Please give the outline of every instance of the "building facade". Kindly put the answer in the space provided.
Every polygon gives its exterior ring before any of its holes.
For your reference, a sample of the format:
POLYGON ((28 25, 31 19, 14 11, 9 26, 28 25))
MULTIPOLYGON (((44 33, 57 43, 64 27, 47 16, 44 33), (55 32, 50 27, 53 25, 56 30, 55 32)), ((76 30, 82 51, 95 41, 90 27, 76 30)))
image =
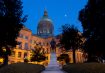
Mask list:
POLYGON ((16 48, 13 49, 12 54, 13 55, 9 56, 9 63, 24 62, 24 58, 25 58, 27 57, 30 61, 31 54, 31 50, 34 50, 36 45, 38 45, 43 46, 44 52, 47 54, 45 54, 47 58, 48 63, 50 60, 50 42, 54 35, 53 36, 54 28, 52 22, 52 21, 53 20, 49 19, 47 11, 45 9, 44 14, 43 16, 38 23, 37 30, 37 34, 32 34, 32 31, 28 29, 25 27, 22 29, 21 30, 17 39, 16 39, 18 43, 18 46, 17 44, 16 48))
MULTIPOLYGON (((11 63, 24 62, 25 57, 26 58, 30 61, 30 59, 32 55, 31 51, 34 50, 36 45, 39 44, 41 45, 39 46, 43 46, 43 49, 47 58, 46 62, 49 63, 50 61, 51 46, 50 45, 51 40, 54 39, 56 42, 57 45, 59 43, 59 39, 58 37, 54 37, 54 27, 51 19, 49 19, 47 11, 45 9, 43 17, 41 19, 38 23, 37 30, 37 34, 32 34, 32 31, 28 29, 25 27, 22 29, 21 30, 19 33, 19 35, 16 40, 18 43, 18 45, 12 50, 12 54, 13 55, 9 56, 9 63, 11 63)), ((82 55, 83 55, 83 52, 80 50, 76 50, 76 62, 81 62, 85 61, 82 59, 84 59, 82 55)), ((71 49, 68 53, 70 58, 70 63, 73 63, 73 54, 71 49)), ((62 49, 61 49, 58 47, 56 47, 56 54, 58 57, 61 53, 62 55, 62 49)))
POLYGON ((50 48, 49 41, 51 40, 43 38, 39 36, 35 35, 32 34, 31 30, 28 29, 24 27, 22 30, 21 28, 21 30, 17 39, 16 39, 18 43, 18 45, 16 46, 17 47, 12 50, 12 54, 13 55, 9 56, 9 63, 24 62, 24 58, 28 57, 27 58, 30 62, 30 58, 32 54, 31 51, 34 50, 36 45, 39 44, 41 45, 39 46, 43 46, 44 52, 46 53, 46 57, 48 57, 47 61, 49 62, 50 60, 50 48))

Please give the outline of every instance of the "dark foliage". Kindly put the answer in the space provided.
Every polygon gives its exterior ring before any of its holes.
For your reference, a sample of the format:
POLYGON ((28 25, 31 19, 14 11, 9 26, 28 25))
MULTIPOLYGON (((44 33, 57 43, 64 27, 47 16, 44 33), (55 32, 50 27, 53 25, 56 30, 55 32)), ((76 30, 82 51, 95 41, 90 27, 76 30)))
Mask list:
POLYGON ((24 62, 27 63, 30 61, 28 59, 24 59, 24 62))
POLYGON ((42 51, 41 53, 42 48, 35 48, 35 50, 32 50, 32 54, 33 52, 31 59, 31 61, 35 61, 40 62, 46 60, 46 57, 42 51))
POLYGON ((20 30, 23 26, 22 23, 26 21, 26 16, 22 18, 22 4, 21 0, 0 0, 0 56, 4 56, 2 57, 10 55, 9 51, 10 53, 10 48, 11 48, 15 47, 17 43, 16 40, 17 37, 20 30), (2 46, 3 48, 4 46, 6 50, 6 54, 4 53, 3 52, 2 46))
POLYGON ((83 28, 83 34, 86 38, 86 41, 84 47, 87 52, 88 52, 90 58, 92 56, 97 56, 101 57, 103 55, 105 56, 103 53, 104 53, 105 49, 105 42, 104 44, 105 38, 105 30, 104 26, 105 22, 105 0, 89 0, 87 5, 86 5, 84 9, 81 10, 79 16, 79 20, 81 21, 83 28))
POLYGON ((82 44, 82 35, 80 34, 79 33, 78 29, 73 26, 71 26, 67 24, 63 26, 62 27, 62 36, 60 40, 60 44, 67 50, 73 49, 71 50, 73 50, 73 54, 74 60, 73 58, 75 64, 75 50, 81 48, 82 44))
POLYGON ((57 56, 57 60, 60 61, 65 61, 66 64, 69 63, 70 59, 69 60, 69 55, 67 54, 61 54, 58 58, 57 56))

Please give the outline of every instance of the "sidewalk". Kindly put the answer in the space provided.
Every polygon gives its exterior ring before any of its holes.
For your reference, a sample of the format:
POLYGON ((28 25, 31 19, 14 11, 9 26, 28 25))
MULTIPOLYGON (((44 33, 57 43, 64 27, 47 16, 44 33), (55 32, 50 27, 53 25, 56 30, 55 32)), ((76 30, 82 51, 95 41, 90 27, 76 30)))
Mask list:
POLYGON ((62 70, 61 69, 58 63, 57 64, 56 55, 55 53, 51 53, 51 59, 49 64, 46 68, 42 73, 66 73, 62 70))

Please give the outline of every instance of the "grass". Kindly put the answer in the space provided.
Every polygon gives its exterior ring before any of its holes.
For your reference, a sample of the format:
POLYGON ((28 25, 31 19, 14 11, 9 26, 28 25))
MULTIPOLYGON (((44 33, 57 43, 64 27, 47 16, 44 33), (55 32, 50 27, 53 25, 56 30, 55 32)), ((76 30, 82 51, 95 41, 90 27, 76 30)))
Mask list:
POLYGON ((63 70, 67 72, 68 73, 105 73, 105 64, 103 63, 80 63, 76 64, 71 64, 65 65, 63 66, 63 70))
POLYGON ((35 64, 25 63, 14 63, 16 64, 11 64, 7 66, 0 68, 0 73, 39 73, 45 69, 44 66, 35 64))

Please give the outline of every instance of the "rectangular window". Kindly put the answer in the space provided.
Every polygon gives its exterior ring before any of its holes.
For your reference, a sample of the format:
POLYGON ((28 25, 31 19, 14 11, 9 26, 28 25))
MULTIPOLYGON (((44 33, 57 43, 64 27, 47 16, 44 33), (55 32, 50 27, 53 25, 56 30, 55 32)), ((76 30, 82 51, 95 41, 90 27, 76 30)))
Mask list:
POLYGON ((23 38, 23 34, 20 34, 19 37, 23 38))
POLYGON ((24 49, 28 49, 28 43, 25 43, 24 48, 24 49))
POLYGON ((28 40, 28 36, 25 36, 25 39, 28 40))
POLYGON ((32 40, 30 40, 31 45, 32 44, 32 40))
POLYGON ((34 40, 32 40, 32 44, 34 44, 34 40))
POLYGON ((18 52, 18 58, 21 58, 22 53, 20 52, 18 52))
POLYGON ((28 36, 23 36, 24 39, 28 40, 28 36))
POLYGON ((28 55, 26 51, 24 54, 24 58, 27 58, 28 55))
POLYGON ((42 42, 43 46, 45 46, 45 44, 46 43, 42 42))
POLYGON ((31 45, 30 48, 30 49, 34 49, 31 45))
POLYGON ((19 48, 20 49, 22 49, 22 42, 18 42, 19 48))
POLYGON ((25 36, 22 37, 25 39, 25 36))
POLYGON ((34 41, 34 44, 36 44, 36 41, 34 41))
POLYGON ((14 58, 15 56, 15 51, 12 51, 11 54, 14 58))

